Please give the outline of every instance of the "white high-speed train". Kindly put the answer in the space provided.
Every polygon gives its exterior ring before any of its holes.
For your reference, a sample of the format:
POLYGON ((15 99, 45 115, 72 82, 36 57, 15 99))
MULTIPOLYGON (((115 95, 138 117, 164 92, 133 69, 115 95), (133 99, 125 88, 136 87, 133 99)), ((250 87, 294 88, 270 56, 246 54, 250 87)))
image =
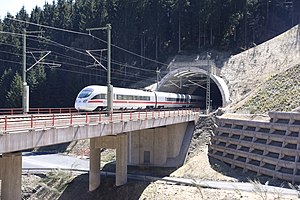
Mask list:
MULTIPOLYGON (((200 107, 203 101, 202 97, 192 95, 184 94, 171 93, 161 92, 153 92, 140 90, 114 87, 113 90, 113 109, 146 109, 163 108, 186 107, 200 107)), ((90 85, 84 88, 80 91, 76 99, 75 104, 75 108, 80 111, 86 111, 105 110, 107 106, 107 86, 90 85)))

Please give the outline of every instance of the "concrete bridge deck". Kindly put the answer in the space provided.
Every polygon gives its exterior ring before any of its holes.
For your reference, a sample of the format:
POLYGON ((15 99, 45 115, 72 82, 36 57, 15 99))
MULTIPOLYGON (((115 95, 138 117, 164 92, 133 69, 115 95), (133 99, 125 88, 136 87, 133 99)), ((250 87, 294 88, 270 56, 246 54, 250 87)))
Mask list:
POLYGON ((165 126, 197 120, 199 116, 199 109, 185 109, 184 110, 168 111, 150 111, 140 112, 120 113, 112 114, 108 117, 101 113, 97 114, 92 113, 90 114, 59 114, 37 115, 2 116, 0 118, 0 154, 24 150, 43 146, 47 146, 57 144, 95 137, 114 135, 134 131, 165 126))

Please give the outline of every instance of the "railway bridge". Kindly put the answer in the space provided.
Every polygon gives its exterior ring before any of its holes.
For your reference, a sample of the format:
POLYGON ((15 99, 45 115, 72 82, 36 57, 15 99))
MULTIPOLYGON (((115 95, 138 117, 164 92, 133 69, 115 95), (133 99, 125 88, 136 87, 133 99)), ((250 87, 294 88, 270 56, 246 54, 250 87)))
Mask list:
POLYGON ((180 110, 158 110, 121 113, 112 113, 108 116, 103 113, 78 113, 50 114, 20 115, 6 115, 0 116, 0 169, 1 191, 1 199, 6 200, 21 199, 22 151, 33 149, 39 147, 52 145, 85 139, 90 139, 90 159, 89 190, 92 191, 99 187, 100 183, 100 148, 111 148, 116 149, 116 186, 122 185, 127 182, 127 165, 167 166, 172 167, 176 167, 183 164, 193 132, 195 124, 200 115, 199 109, 182 109, 180 110))

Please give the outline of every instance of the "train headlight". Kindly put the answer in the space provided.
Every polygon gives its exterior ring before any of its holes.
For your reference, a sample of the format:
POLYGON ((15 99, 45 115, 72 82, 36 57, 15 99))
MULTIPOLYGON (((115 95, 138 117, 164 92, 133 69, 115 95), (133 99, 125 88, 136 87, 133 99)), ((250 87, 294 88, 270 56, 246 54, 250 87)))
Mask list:
POLYGON ((83 100, 83 103, 86 103, 87 101, 88 100, 83 100))

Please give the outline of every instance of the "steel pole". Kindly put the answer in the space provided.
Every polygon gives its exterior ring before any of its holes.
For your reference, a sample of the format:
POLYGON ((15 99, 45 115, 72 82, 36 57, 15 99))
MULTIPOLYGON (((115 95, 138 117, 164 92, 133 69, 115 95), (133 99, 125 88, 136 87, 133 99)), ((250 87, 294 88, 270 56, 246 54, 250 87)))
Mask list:
POLYGON ((26 29, 24 29, 23 32, 23 84, 26 83, 26 29))
POLYGON ((29 86, 27 86, 26 77, 26 71, 27 73, 26 64, 26 29, 24 29, 23 36, 23 85, 22 100, 23 114, 27 113, 29 109, 29 86))
POLYGON ((208 66, 207 69, 207 74, 206 89, 206 114, 209 114, 210 112, 210 108, 211 104, 210 106, 211 101, 209 100, 211 100, 210 95, 210 77, 211 73, 210 58, 211 57, 209 52, 208 54, 207 52, 207 63, 208 61, 207 66, 208 66))
POLYGON ((106 25, 107 29, 107 55, 107 75, 107 108, 108 114, 110 114, 112 110, 113 106, 113 86, 111 84, 111 28, 112 30, 111 24, 108 24, 106 25))

